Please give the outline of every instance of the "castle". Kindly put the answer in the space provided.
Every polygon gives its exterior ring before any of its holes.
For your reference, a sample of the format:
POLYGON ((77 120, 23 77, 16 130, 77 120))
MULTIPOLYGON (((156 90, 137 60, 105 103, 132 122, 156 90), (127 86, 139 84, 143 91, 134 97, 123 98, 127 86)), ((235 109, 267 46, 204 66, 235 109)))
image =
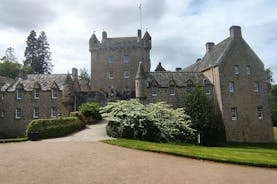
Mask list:
POLYGON ((240 26, 231 26, 230 31, 230 36, 218 44, 210 42, 206 43, 206 52, 203 58, 198 60, 192 65, 182 69, 178 68, 174 71, 165 71, 160 62, 154 72, 150 72, 151 60, 150 62, 151 36, 147 31, 143 37, 140 29, 136 37, 130 37, 108 38, 107 32, 103 31, 101 43, 94 33, 89 40, 89 50, 91 54, 91 86, 77 79, 78 73, 74 68, 72 75, 68 74, 60 75, 56 74, 50 75, 29 75, 19 77, 15 80, 0 78, 1 95, 0 104, 0 134, 10 132, 21 134, 28 122, 34 118, 62 116, 66 116, 77 107, 80 103, 88 101, 95 101, 103 103, 123 99, 137 98, 143 103, 165 101, 175 107, 180 107, 185 94, 196 86, 203 87, 205 93, 213 100, 224 123, 227 142, 248 142, 273 143, 273 129, 270 109, 268 101, 268 91, 263 63, 242 37, 240 26))

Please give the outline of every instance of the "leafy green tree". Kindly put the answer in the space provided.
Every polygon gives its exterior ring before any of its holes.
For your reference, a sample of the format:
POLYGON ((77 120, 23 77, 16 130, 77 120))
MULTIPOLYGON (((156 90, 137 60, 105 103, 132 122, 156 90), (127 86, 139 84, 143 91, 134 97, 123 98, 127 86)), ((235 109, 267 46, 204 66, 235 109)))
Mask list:
POLYGON ((272 117, 273 125, 276 126, 277 126, 277 85, 275 84, 276 85, 272 85, 269 95, 269 101, 271 108, 272 113, 272 117))
POLYGON ((88 74, 88 70, 85 68, 81 68, 80 70, 80 74, 79 78, 82 80, 90 81, 90 75, 88 74))
POLYGON ((52 70, 53 64, 52 66, 51 59, 51 54, 49 44, 47 40, 47 39, 46 35, 44 31, 42 31, 39 36, 37 40, 38 48, 37 47, 38 61, 37 72, 40 73, 48 73, 50 74, 52 70))
POLYGON ((9 78, 13 78, 13 79, 17 77, 18 68, 20 67, 18 63, 16 63, 8 61, 2 61, 4 62, 0 62, 0 76, 4 76, 9 78))
POLYGON ((189 93, 185 96, 184 103, 184 107, 186 112, 191 118, 192 128, 196 129, 197 130, 197 134, 200 134, 200 140, 201 140, 200 144, 205 145, 216 145, 222 142, 225 142, 225 132, 222 120, 221 119, 217 114, 215 110, 215 108, 212 102, 212 100, 207 97, 202 88, 198 87, 196 87, 189 93))
POLYGON ((27 46, 24 53, 25 58, 24 62, 24 66, 29 66, 32 68, 32 72, 38 74, 40 74, 51 73, 53 65, 51 63, 51 54, 49 44, 46 35, 44 31, 43 30, 37 39, 36 31, 32 30, 29 35, 26 42, 27 46))
POLYGON ((269 90, 271 87, 272 83, 274 83, 273 76, 273 71, 272 73, 271 68, 266 68, 265 72, 266 76, 266 80, 268 85, 269 90))

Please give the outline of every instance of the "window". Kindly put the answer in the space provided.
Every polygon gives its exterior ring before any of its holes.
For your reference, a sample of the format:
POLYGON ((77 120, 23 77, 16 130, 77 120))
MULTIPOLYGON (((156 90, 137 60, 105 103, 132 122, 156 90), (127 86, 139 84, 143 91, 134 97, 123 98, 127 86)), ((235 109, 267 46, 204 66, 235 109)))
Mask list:
POLYGON ((58 93, 57 89, 52 89, 51 92, 52 99, 56 99, 58 95, 58 93))
POLYGON ((51 117, 57 117, 57 108, 56 107, 52 107, 51 110, 51 117))
POLYGON ((17 89, 16 94, 17 94, 17 98, 18 100, 22 99, 23 93, 23 89, 17 89))
POLYGON ((33 110, 33 118, 38 118, 39 116, 39 108, 37 107, 36 106, 33 110))
POLYGON ((124 63, 128 63, 129 59, 128 55, 124 55, 123 57, 123 61, 124 63))
POLYGON ((0 114, 0 118, 4 118, 4 111, 1 111, 0 114))
POLYGON ((126 78, 124 79, 129 78, 129 71, 124 71, 124 78, 126 78))
POLYGON ((18 119, 22 118, 21 117, 21 109, 20 108, 16 108, 15 114, 15 118, 18 119))
POLYGON ((108 58, 108 63, 111 64, 113 63, 113 58, 114 57, 110 56, 108 58))
POLYGON ((262 120, 263 118, 263 110, 262 106, 258 106, 257 109, 258 119, 262 120))
POLYGON ((172 96, 176 95, 175 94, 175 87, 174 86, 170 86, 169 90, 169 94, 172 96))
POLYGON ((234 91, 234 82, 229 82, 229 92, 233 93, 234 91))
POLYGON ((237 108, 236 107, 232 107, 231 110, 231 119, 234 120, 232 121, 237 120, 237 108))
POLYGON ((113 79, 113 71, 109 71, 108 73, 108 77, 109 79, 113 79))
POLYGON ((206 95, 210 95, 210 87, 209 83, 205 78, 204 80, 204 87, 205 93, 206 95))
POLYGON ((247 65, 246 68, 246 73, 247 75, 251 75, 251 69, 250 65, 247 65))
POLYGON ((254 92, 259 92, 259 83, 258 82, 254 82, 254 92))
POLYGON ((234 67, 234 73, 235 75, 239 75, 240 72, 239 67, 240 66, 236 65, 234 67))
POLYGON ((152 86, 151 91, 152 96, 157 96, 157 87, 156 86, 152 86))
POLYGON ((39 89, 34 89, 33 91, 34 95, 34 99, 39 99, 40 93, 39 89))

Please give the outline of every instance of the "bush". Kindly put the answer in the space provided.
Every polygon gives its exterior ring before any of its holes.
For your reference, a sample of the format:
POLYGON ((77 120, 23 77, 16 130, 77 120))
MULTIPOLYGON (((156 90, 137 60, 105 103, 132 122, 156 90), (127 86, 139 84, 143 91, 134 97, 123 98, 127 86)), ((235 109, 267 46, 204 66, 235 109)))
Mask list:
POLYGON ((121 101, 109 103, 109 104, 101 109, 102 114, 108 121, 106 130, 108 135, 112 137, 123 138, 128 138, 144 140, 148 141, 161 142, 193 142, 194 138, 194 130, 190 126, 190 121, 188 116, 184 115, 184 109, 178 109, 174 110, 167 104, 162 102, 153 104, 150 104, 145 106, 136 100, 131 100, 129 101, 121 101))
POLYGON ((73 111, 75 112, 70 112, 70 117, 78 117, 81 121, 86 122, 85 116, 79 111, 73 111))
POLYGON ((97 121, 102 120, 102 117, 99 111, 100 111, 100 105, 97 103, 92 102, 88 102, 83 104, 79 107, 79 111, 85 116, 86 121, 88 124, 95 123, 97 121))
POLYGON ((184 107, 186 111, 186 112, 191 118, 192 128, 196 129, 197 130, 197 134, 200 134, 201 138, 201 140, 200 144, 204 145, 211 146, 217 145, 225 142, 225 131, 224 127, 223 122, 219 116, 215 113, 215 108, 211 100, 206 95, 202 89, 198 87, 196 87, 196 88, 186 95, 184 101, 184 107))
POLYGON ((85 123, 80 120, 76 117, 62 117, 60 118, 46 119, 42 119, 32 120, 28 125, 26 131, 26 137, 27 137, 31 140, 35 140, 47 138, 58 137, 64 136, 85 128, 85 123))

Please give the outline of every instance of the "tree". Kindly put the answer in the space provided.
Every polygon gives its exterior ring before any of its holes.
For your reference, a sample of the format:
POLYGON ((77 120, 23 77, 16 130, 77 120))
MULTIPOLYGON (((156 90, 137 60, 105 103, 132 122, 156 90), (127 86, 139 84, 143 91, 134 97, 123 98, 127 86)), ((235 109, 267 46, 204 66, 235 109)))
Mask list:
POLYGON ((192 127, 192 128, 196 129, 198 134, 200 134, 201 142, 200 144, 207 145, 216 145, 220 143, 225 142, 225 132, 222 120, 221 119, 217 114, 215 108, 215 107, 212 102, 212 100, 207 97, 202 88, 198 87, 194 88, 191 92, 187 93, 184 100, 184 104, 185 112, 191 117, 192 127))
POLYGON ((29 66, 32 68, 32 72, 35 73, 41 74, 50 73, 52 70, 53 65, 51 63, 51 54, 49 45, 47 41, 46 35, 44 31, 43 30, 37 39, 36 35, 37 36, 35 31, 33 29, 27 39, 27 46, 25 50, 24 56, 25 56, 24 66, 29 66))
POLYGON ((16 56, 15 58, 15 53, 14 48, 10 47, 8 47, 5 52, 5 56, 0 60, 5 61, 7 61, 16 63, 17 61, 16 56))
POLYGON ((271 88, 269 95, 269 102, 271 107, 272 115, 272 121, 274 126, 277 126, 277 85, 272 85, 271 88))
POLYGON ((8 77, 9 78, 13 78, 13 79, 17 77, 17 76, 19 65, 20 64, 8 61, 2 61, 4 62, 0 63, 0 76, 8 77))
POLYGON ((90 75, 88 74, 88 70, 85 68, 81 69, 83 68, 80 69, 80 74, 79 78, 82 80, 90 81, 90 75))
POLYGON ((52 64, 50 61, 51 61, 51 54, 49 44, 47 40, 47 39, 46 35, 44 31, 42 31, 38 38, 37 42, 38 44, 37 55, 38 53, 38 73, 48 73, 50 74, 52 70, 53 65, 52 64))
POLYGON ((271 68, 267 68, 265 71, 267 84, 268 84, 269 90, 271 88, 271 84, 274 83, 273 76, 273 71, 272 73, 271 68))

